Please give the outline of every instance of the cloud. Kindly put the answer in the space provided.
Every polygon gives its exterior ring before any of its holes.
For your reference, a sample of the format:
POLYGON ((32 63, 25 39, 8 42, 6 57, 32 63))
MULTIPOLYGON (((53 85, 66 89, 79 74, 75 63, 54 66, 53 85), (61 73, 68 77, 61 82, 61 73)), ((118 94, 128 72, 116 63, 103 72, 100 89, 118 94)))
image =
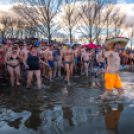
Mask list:
MULTIPOLYGON (((115 5, 115 9, 119 8, 120 9, 119 14, 126 14, 126 18, 127 24, 131 25, 134 24, 134 4, 127 4, 125 0, 118 0, 117 4, 115 5)), ((0 4, 0 19, 3 16, 7 16, 15 18, 22 17, 20 16, 14 12, 13 7, 13 5, 4 5, 0 4)), ((60 9, 62 9, 59 12, 58 16, 55 19, 57 23, 57 19, 61 25, 63 20, 60 18, 64 17, 63 18, 65 17, 66 19, 65 13, 67 10, 67 4, 63 5, 62 5, 60 9)), ((76 10, 80 13, 82 12, 81 8, 82 2, 78 1, 75 6, 76 6, 75 10, 74 15, 75 16, 79 13, 76 12, 76 10)), ((104 6, 102 10, 103 15, 106 12, 107 8, 107 6, 104 6)), ((86 3, 86 1, 82 4, 84 4, 86 10, 87 1, 86 3)), ((72 22, 74 21, 75 17, 73 17, 73 16, 71 18, 72 22)), ((81 19, 79 21, 79 25, 83 23, 81 19)), ((70 7, 73 6, 75 5, 72 3, 71 3, 70 7)), ((67 26, 65 25, 62 26, 64 27, 65 26, 67 29, 67 26)), ((42 18, 43 20, 43 16, 41 16, 42 18)), ((71 24, 72 26, 74 25, 72 24, 71 24)), ((19 2, 18 4, 20 4, 19 2)), ((17 7, 17 4, 16 5, 17 7)), ((29 8, 30 10, 30 7, 29 8)))

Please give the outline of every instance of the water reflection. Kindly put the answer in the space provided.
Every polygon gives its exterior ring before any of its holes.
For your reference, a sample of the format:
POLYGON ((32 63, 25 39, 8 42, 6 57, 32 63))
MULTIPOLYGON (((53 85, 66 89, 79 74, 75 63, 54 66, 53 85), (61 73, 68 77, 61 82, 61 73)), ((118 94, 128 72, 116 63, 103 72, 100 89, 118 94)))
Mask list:
MULTIPOLYGON (((110 105, 108 105, 106 106, 106 112, 104 111, 103 112, 103 113, 105 116, 105 121, 106 129, 108 133, 109 134, 119 134, 118 127, 118 125, 120 117, 121 114, 124 109, 123 104, 119 104, 117 109, 115 110, 114 111, 110 105)), ((103 111, 104 109, 105 111, 104 107, 103 109, 103 111)))
MULTIPOLYGON (((73 134, 75 133, 80 134, 98 134, 96 133, 103 134, 111 133, 120 134, 124 133, 120 133, 121 127, 120 129, 119 124, 127 123, 131 127, 133 128, 131 123, 127 120, 126 116, 121 116, 123 112, 123 107, 127 107, 127 112, 130 119, 134 116, 133 114, 134 106, 129 107, 129 102, 127 106, 120 104, 118 106, 119 100, 115 104, 117 109, 115 111, 115 107, 113 104, 105 105, 105 103, 97 103, 93 101, 89 101, 90 99, 100 95, 105 91, 101 90, 104 88, 104 83, 98 81, 100 80, 95 80, 91 75, 91 78, 81 77, 77 77, 73 76, 75 77, 71 77, 71 86, 68 86, 63 83, 62 80, 56 79, 56 82, 50 84, 49 82, 45 81, 43 82, 41 91, 36 89, 37 84, 33 82, 31 90, 26 90, 24 86, 16 87, 12 89, 5 83, 0 84, 1 87, 0 92, 0 134, 6 134, 10 132, 16 134, 20 133, 30 134, 28 133, 37 134, 62 134, 66 133, 73 134), (120 122, 119 119, 126 119, 126 122, 120 122)), ((130 93, 133 93, 133 90, 129 90, 130 93)), ((131 134, 131 132, 128 133, 131 134)))

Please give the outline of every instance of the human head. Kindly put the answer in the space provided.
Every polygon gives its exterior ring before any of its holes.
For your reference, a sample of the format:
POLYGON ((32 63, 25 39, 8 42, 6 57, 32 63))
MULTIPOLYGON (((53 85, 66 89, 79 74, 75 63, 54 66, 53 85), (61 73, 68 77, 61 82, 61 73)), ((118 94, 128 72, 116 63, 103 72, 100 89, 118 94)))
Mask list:
POLYGON ((118 42, 114 44, 113 49, 114 51, 119 52, 120 48, 120 42, 118 42))
POLYGON ((49 49, 50 50, 54 49, 53 48, 52 44, 48 44, 50 45, 47 45, 49 49))
POLYGON ((37 53, 37 46, 36 45, 32 45, 30 49, 30 52, 35 53, 37 53))
POLYGON ((7 40, 6 43, 9 47, 10 46, 12 45, 12 41, 11 40, 7 40))
POLYGON ((13 53, 17 52, 17 47, 15 46, 14 45, 12 49, 13 53))

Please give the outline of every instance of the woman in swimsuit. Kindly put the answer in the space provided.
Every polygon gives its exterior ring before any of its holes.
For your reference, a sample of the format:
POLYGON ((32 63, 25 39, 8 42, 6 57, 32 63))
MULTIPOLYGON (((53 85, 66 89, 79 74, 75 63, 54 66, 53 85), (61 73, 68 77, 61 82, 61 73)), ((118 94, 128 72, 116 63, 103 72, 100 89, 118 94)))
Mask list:
POLYGON ((12 87, 14 87, 14 77, 16 73, 17 78, 16 81, 16 85, 19 86, 20 86, 19 80, 20 76, 20 65, 19 67, 20 62, 20 58, 18 54, 17 48, 18 47, 14 46, 11 53, 8 53, 5 58, 5 61, 7 65, 7 70, 10 75, 11 83, 12 87))
POLYGON ((38 88, 41 89, 41 75, 39 65, 39 63, 43 63, 43 64, 47 65, 46 63, 42 61, 37 52, 37 46, 33 45, 34 46, 31 46, 30 52, 26 54, 26 55, 23 62, 27 69, 27 89, 30 89, 31 82, 33 78, 34 73, 35 74, 37 79, 38 84, 38 88), (26 63, 27 60, 27 65, 26 63))
POLYGON ((4 68, 4 59, 3 61, 4 55, 4 49, 2 48, 2 44, 0 42, 0 79, 4 78, 2 76, 2 75, 4 68))

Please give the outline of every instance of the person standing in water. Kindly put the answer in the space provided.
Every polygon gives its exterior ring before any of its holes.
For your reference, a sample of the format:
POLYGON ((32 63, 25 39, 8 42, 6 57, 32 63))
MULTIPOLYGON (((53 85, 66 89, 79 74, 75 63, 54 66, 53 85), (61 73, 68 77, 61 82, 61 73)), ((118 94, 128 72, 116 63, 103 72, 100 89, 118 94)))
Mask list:
POLYGON ((107 97, 109 95, 112 93, 113 88, 116 88, 118 92, 118 95, 119 97, 123 95, 124 91, 124 88, 123 90, 119 74, 117 73, 119 73, 120 59, 119 54, 119 50, 125 47, 127 44, 129 40, 128 38, 121 38, 120 37, 116 38, 108 39, 108 40, 106 44, 107 49, 111 51, 109 51, 105 52, 105 46, 102 46, 102 56, 103 58, 107 58, 108 60, 108 65, 107 70, 105 76, 105 84, 106 90, 104 94, 102 95, 101 100, 102 101, 104 101, 107 97))
POLYGON ((70 84, 70 77, 73 73, 74 62, 75 58, 74 57, 74 53, 72 49, 71 48, 71 43, 67 43, 66 46, 67 44, 66 48, 65 48, 61 51, 61 55, 60 60, 62 64, 62 66, 64 62, 64 66, 67 74, 66 73, 66 78, 64 79, 66 83, 67 82, 69 86, 70 84), (64 57, 64 61, 63 63, 63 59, 64 57))
POLYGON ((15 73, 17 77, 16 81, 16 85, 19 86, 20 86, 19 80, 20 76, 20 57, 18 53, 17 48, 18 47, 14 46, 11 53, 8 53, 5 57, 5 62, 7 65, 7 70, 10 75, 10 78, 12 87, 14 87, 14 79, 15 73))
POLYGON ((42 61, 38 54, 37 50, 37 46, 33 45, 34 46, 31 46, 30 52, 26 54, 24 59, 23 62, 27 69, 27 89, 30 89, 31 82, 33 78, 34 73, 35 74, 37 79, 38 87, 40 90, 41 88, 41 74, 39 66, 39 63, 43 63, 43 64, 47 65, 46 63, 42 61), (27 60, 27 65, 26 63, 27 60))
POLYGON ((88 76, 88 72, 89 64, 90 57, 92 56, 92 52, 90 53, 89 54, 89 50, 88 47, 84 53, 83 51, 81 58, 83 59, 84 71, 85 76, 89 77, 88 76))

